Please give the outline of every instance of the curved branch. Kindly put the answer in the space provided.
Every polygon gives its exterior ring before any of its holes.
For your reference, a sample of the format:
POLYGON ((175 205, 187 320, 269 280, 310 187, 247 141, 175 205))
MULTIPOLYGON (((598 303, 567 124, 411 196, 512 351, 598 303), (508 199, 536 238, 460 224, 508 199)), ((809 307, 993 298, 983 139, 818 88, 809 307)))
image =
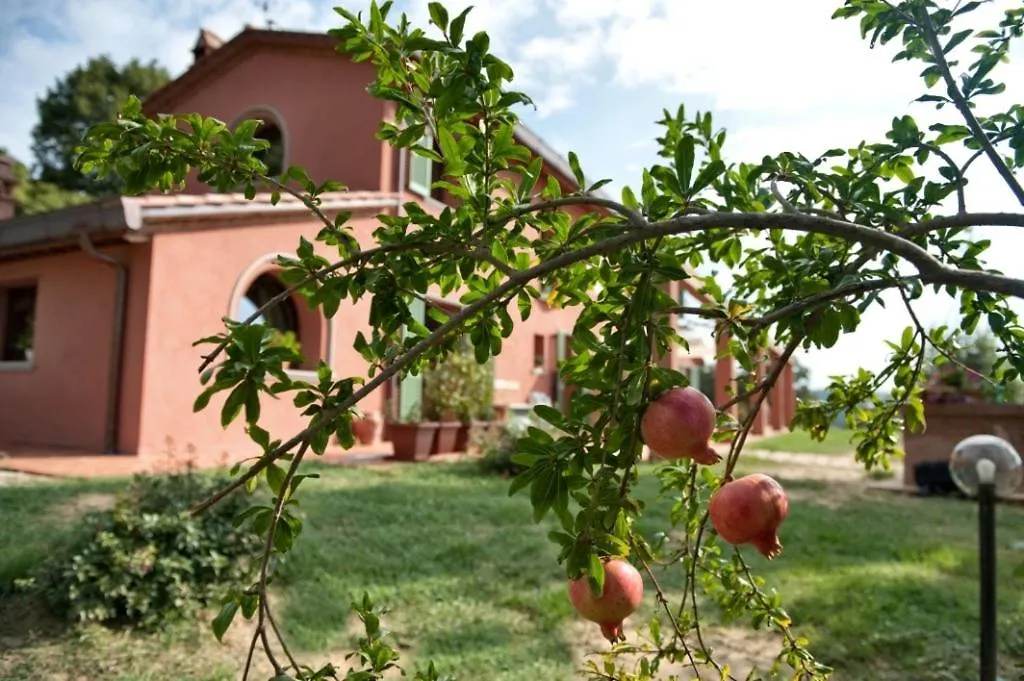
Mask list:
POLYGON ((1020 213, 994 212, 996 213, 966 213, 939 217, 924 221, 915 225, 911 225, 900 231, 899 235, 909 239, 938 229, 986 226, 1024 227, 1024 214, 1020 213))
POLYGON ((631 230, 607 239, 561 254, 510 277, 488 294, 467 306, 389 365, 352 395, 315 422, 261 458, 225 489, 195 507, 192 512, 200 513, 262 472, 269 464, 307 440, 331 421, 363 399, 468 320, 516 288, 540 276, 578 262, 647 240, 669 235, 715 228, 736 230, 780 228, 803 232, 827 234, 854 241, 902 256, 917 267, 921 281, 926 284, 943 284, 1024 298, 1024 280, 993 274, 947 267, 924 249, 894 234, 830 218, 794 213, 777 214, 763 213, 742 214, 726 213, 710 213, 699 215, 686 215, 655 223, 649 223, 643 230, 631 230))

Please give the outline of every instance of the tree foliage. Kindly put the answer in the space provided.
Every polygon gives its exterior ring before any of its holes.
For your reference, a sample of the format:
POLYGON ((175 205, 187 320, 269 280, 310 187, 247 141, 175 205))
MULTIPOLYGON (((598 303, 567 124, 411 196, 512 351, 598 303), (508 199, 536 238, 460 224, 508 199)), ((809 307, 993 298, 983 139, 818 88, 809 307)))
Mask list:
MULTIPOLYGON (((29 167, 14 158, 14 174, 17 185, 14 190, 15 208, 15 216, 37 214, 87 202, 92 198, 83 192, 65 190, 51 183, 33 179, 29 167)), ((7 155, 6 150, 0 147, 0 155, 7 155)))
MULTIPOLYGON (((923 128, 910 114, 896 117, 884 140, 825 150, 815 157, 789 152, 744 162, 727 158, 727 135, 708 112, 663 111, 658 161, 615 201, 594 194, 606 181, 588 183, 575 153, 567 159, 581 188, 567 193, 514 137, 515 108, 531 99, 510 88, 512 69, 490 51, 487 33, 465 33, 466 11, 452 17, 441 3, 429 4, 435 37, 389 14, 391 3, 373 3, 366 17, 338 8, 345 24, 331 33, 346 53, 377 68, 370 94, 397 104, 396 119, 380 124, 379 138, 444 164, 443 187, 459 202, 433 215, 411 202, 402 216, 380 215, 373 244, 357 242, 344 215, 326 216, 317 197, 339 184, 313 181, 298 167, 273 180, 255 154, 267 144, 254 138, 254 121, 230 130, 220 121, 194 114, 146 119, 133 98, 117 121, 94 126, 79 158, 82 169, 122 178, 129 192, 177 188, 194 167, 202 180, 221 192, 244 182, 250 196, 261 186, 299 196, 322 223, 315 242, 302 238, 293 256, 282 260, 291 286, 332 317, 344 301, 370 297, 370 335, 359 334, 354 345, 370 365, 368 375, 337 376, 322 364, 314 381, 297 380, 283 371, 294 351, 273 344, 267 327, 237 322, 207 339, 196 409, 210 408, 215 395, 225 427, 241 419, 262 455, 236 470, 235 482, 194 509, 197 514, 237 490, 268 486, 274 501, 247 511, 245 519, 265 541, 261 564, 245 594, 259 594, 252 648, 261 642, 280 678, 335 679, 335 668, 304 668, 290 653, 264 597, 277 554, 288 552, 303 527, 296 508, 303 458, 323 453, 332 432, 350 444, 353 407, 392 377, 419 371, 469 338, 479 363, 495 355, 539 299, 578 309, 570 356, 558 368, 565 381, 578 387, 567 413, 539 405, 533 413, 551 428, 531 428, 517 443, 516 463, 525 469, 510 482, 510 494, 527 494, 537 521, 552 515, 561 527, 550 534, 568 578, 587 575, 596 587, 603 581, 602 556, 630 556, 656 591, 658 614, 585 672, 590 679, 655 679, 666 660, 732 677, 706 646, 701 622, 708 602, 758 628, 776 629, 785 641, 775 666, 790 665, 800 679, 828 677, 793 628, 780 596, 752 574, 741 552, 722 542, 708 526, 706 499, 735 470, 754 417, 797 348, 829 348, 857 327, 884 290, 900 293, 908 325, 893 338, 887 366, 833 379, 823 399, 801 401, 793 424, 823 438, 837 414, 846 413, 855 431, 856 457, 870 470, 898 455, 901 430, 922 428, 926 348, 951 348, 949 331, 922 327, 914 307, 927 288, 958 298, 963 333, 988 326, 1000 345, 991 380, 1011 382, 1024 373, 1024 331, 1008 301, 1024 296, 1024 281, 986 269, 982 257, 990 243, 970 237, 971 226, 1024 227, 1024 214, 970 212, 963 194, 972 164, 989 163, 1023 205, 1024 192, 1015 174, 1024 164, 1024 106, 982 116, 976 105, 1004 88, 994 77, 1024 25, 1024 9, 1009 9, 998 26, 979 30, 969 22, 981 2, 959 3, 953 10, 929 0, 845 0, 833 18, 854 20, 871 45, 897 43, 896 59, 919 62, 925 89, 916 101, 935 108, 943 120, 923 128), (697 312, 712 319, 744 374, 763 377, 740 386, 721 412, 717 437, 731 446, 720 470, 680 461, 657 469, 664 492, 674 498, 671 533, 647 536, 636 525, 646 505, 635 493, 642 442, 638 425, 645 406, 661 391, 687 379, 657 361, 670 346, 686 346, 669 320, 676 305, 665 284, 687 279, 711 299, 697 312), (309 421, 297 434, 270 433, 260 426, 263 400, 288 394, 309 421), (430 307, 439 325, 430 332, 409 309, 430 290, 462 300, 458 313, 430 307), (652 565, 679 570, 687 577, 684 594, 673 603, 657 584, 652 565), (690 273, 709 261, 731 269, 735 277, 729 289, 690 273), (748 413, 737 421, 728 408, 749 399, 748 413), (417 146, 427 130, 441 151, 417 146), (782 348, 777 359, 765 357, 770 344, 782 348), (583 217, 571 217, 568 206, 587 209, 583 217), (640 652, 627 663, 619 653, 640 652)), ((349 679, 374 679, 398 661, 380 630, 380 610, 368 599, 354 605, 367 629, 349 679)), ((230 599, 216 622, 219 637, 241 605, 230 599)), ((440 678, 433 666, 415 678, 440 678)))
POLYGON ((35 188, 51 203, 55 193, 49 190, 48 184, 67 191, 80 191, 95 196, 116 193, 121 186, 117 177, 98 178, 78 171, 74 166, 76 148, 91 125, 115 120, 121 102, 131 95, 143 98, 170 80, 169 72, 154 61, 143 63, 134 59, 118 67, 107 54, 93 58, 69 72, 37 100, 38 121, 32 132, 32 149, 36 163, 36 176, 44 185, 35 188))

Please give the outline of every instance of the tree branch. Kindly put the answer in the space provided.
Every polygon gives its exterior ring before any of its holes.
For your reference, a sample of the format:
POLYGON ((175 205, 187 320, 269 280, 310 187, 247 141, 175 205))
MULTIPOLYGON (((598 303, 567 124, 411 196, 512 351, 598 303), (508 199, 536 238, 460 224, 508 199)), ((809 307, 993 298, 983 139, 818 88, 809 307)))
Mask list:
POLYGON ((1020 213, 996 212, 992 213, 967 213, 933 218, 914 225, 909 226, 899 232, 900 236, 909 239, 929 232, 947 228, 956 228, 980 226, 987 226, 1024 227, 1024 214, 1020 213))
MULTIPOLYGON (((643 230, 630 230, 607 239, 561 254, 510 277, 488 294, 467 306, 443 325, 419 342, 348 398, 315 422, 264 456, 224 490, 194 508, 193 513, 201 512, 257 475, 268 465, 309 438, 332 420, 367 396, 465 322, 514 289, 540 276, 573 264, 644 241, 664 236, 716 228, 737 230, 779 228, 811 233, 822 233, 857 242, 902 256, 917 267, 922 283, 952 285, 984 292, 1003 293, 1024 299, 1024 281, 1000 275, 947 267, 924 249, 894 234, 831 218, 794 213, 710 213, 698 215, 686 215, 655 223, 649 223, 643 230)), ((540 208, 531 205, 526 212, 540 208)))
POLYGON ((1000 156, 979 123, 966 99, 956 83, 936 33, 931 17, 926 9, 922 12, 923 18, 920 24, 925 39, 946 84, 948 94, 965 121, 972 134, 984 150, 990 161, 1020 203, 1024 206, 1024 189, 1000 156))

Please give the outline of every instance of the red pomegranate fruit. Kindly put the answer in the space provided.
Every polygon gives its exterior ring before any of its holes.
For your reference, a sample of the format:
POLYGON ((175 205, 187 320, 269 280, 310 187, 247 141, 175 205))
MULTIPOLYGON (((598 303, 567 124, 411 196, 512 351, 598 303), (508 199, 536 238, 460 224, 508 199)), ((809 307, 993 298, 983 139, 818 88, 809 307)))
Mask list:
POLYGON ((653 452, 667 459, 689 458, 701 464, 711 465, 719 462, 722 458, 708 445, 716 426, 716 410, 710 399, 695 387, 673 387, 664 392, 648 405, 641 419, 641 436, 653 452))
POLYGON ((629 562, 620 558, 605 559, 604 566, 605 578, 601 597, 595 597, 592 592, 586 575, 569 582, 569 595, 572 605, 583 618, 598 623, 602 633, 609 642, 614 643, 625 639, 622 627, 623 621, 635 611, 641 602, 643 594, 643 580, 637 569, 629 562))
POLYGON ((711 497, 708 507, 709 518, 714 528, 722 539, 735 546, 751 544, 763 555, 770 560, 780 555, 783 548, 778 536, 778 529, 788 514, 788 502, 784 489, 774 478, 763 474, 752 474, 724 483, 711 497))

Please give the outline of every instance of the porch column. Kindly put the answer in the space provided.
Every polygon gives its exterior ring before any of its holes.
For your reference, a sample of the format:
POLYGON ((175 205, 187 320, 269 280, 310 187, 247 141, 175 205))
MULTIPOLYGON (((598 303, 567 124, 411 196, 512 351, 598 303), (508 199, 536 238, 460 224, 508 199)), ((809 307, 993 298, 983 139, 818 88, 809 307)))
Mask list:
MULTIPOLYGON (((770 428, 774 431, 781 431, 785 425, 785 406, 787 398, 787 388, 784 368, 780 375, 778 380, 769 393, 768 398, 770 409, 768 416, 770 428)), ((778 353, 772 352, 771 357, 773 362, 779 360, 778 353)))
MULTIPOLYGON (((768 413, 770 406, 766 409, 766 404, 762 404, 753 420, 750 433, 754 435, 764 435, 768 423, 768 413)), ((763 361, 757 361, 755 368, 754 384, 756 385, 765 378, 766 373, 763 361)), ((756 398, 751 398, 749 401, 752 409, 756 402, 756 398)), ((768 403, 768 398, 764 401, 768 403)))
POLYGON ((797 401, 795 387, 795 375, 792 362, 788 362, 785 367, 782 375, 782 379, 786 387, 786 393, 784 403, 784 422, 787 427, 790 425, 795 415, 797 401))
MULTIPOLYGON (((734 360, 728 353, 729 333, 723 332, 716 337, 716 359, 714 393, 714 399, 716 406, 726 403, 733 397, 729 389, 734 387, 733 383, 734 377, 734 360)), ((737 406, 733 405, 724 411, 734 417, 737 413, 737 406)))

